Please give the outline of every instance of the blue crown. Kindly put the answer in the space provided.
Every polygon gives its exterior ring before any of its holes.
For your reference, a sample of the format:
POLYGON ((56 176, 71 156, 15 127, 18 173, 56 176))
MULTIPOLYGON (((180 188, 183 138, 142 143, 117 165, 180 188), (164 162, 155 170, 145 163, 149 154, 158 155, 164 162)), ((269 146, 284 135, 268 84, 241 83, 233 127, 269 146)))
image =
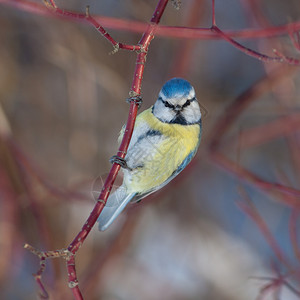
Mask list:
POLYGON ((166 82, 162 88, 160 93, 164 95, 167 98, 172 98, 187 97, 193 87, 192 86, 189 82, 181 78, 174 78, 166 82))

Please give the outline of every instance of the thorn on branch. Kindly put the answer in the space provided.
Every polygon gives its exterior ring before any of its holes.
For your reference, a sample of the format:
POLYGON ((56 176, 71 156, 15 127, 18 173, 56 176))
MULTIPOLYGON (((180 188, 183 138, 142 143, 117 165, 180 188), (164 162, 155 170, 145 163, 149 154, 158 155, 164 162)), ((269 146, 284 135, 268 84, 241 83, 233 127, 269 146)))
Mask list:
POLYGON ((114 45, 113 44, 113 49, 110 53, 109 51, 109 55, 113 55, 118 52, 120 48, 120 44, 118 43, 114 45))

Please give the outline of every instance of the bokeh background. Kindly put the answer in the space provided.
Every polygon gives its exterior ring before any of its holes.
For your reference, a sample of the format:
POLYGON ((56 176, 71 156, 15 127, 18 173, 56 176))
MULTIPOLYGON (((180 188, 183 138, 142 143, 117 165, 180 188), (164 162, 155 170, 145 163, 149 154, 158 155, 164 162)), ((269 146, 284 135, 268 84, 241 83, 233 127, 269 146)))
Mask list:
MULTIPOLYGON (((209 146, 216 133, 213 129, 220 119, 231 112, 226 110, 245 91, 255 87, 259 81, 275 73, 281 74, 275 84, 269 84, 240 115, 223 137, 220 151, 234 162, 268 181, 299 188, 299 123, 290 127, 290 133, 280 134, 282 127, 273 128, 274 136, 270 138, 261 128, 268 123, 299 112, 299 68, 275 63, 265 64, 240 52, 224 41, 201 39, 197 40, 177 39, 157 36, 151 44, 144 75, 142 90, 143 102, 142 110, 153 104, 163 83, 172 77, 184 77, 194 85, 200 102, 208 112, 203 119, 203 139, 198 153, 191 166, 164 189, 138 204, 130 206, 108 231, 101 233, 95 227, 76 256, 79 284, 86 299, 120 300, 135 299, 158 299, 245 300, 256 299, 261 288, 281 272, 294 287, 300 288, 299 261, 292 246, 289 226, 292 213, 297 205, 287 205, 279 192, 268 193, 221 168, 212 158, 209 146), (255 222, 236 203, 245 202, 246 196, 250 199, 269 229, 285 257, 284 261, 280 260, 255 222), (247 130, 254 130, 261 141, 247 147, 247 130)), ((101 187, 101 181, 110 170, 109 158, 116 153, 118 132, 127 119, 128 105, 125 101, 130 89, 135 63, 135 53, 121 51, 111 56, 112 46, 89 25, 24 11, 22 7, 0 1, 0 246, 0 299, 34 299, 38 297, 38 288, 32 276, 39 268, 38 258, 22 248, 25 242, 44 250, 62 249, 69 244, 81 228, 93 207, 95 201, 93 196, 101 187)), ((287 24, 300 20, 300 5, 298 0, 234 0, 220 1, 216 0, 216 22, 222 29, 238 30, 287 24)), ((58 7, 84 12, 86 5, 91 5, 91 14, 145 22, 149 21, 157 1, 139 0, 79 1, 59 0, 58 7)), ((169 4, 161 21, 162 25, 210 27, 211 1, 189 0, 182 2, 181 10, 176 10, 169 4)), ((51 299, 73 299, 67 284, 65 262, 61 259, 48 261, 43 280, 51 299)), ((271 56, 273 47, 292 57, 300 57, 287 34, 275 38, 245 39, 239 42, 271 56)), ((140 34, 126 30, 107 29, 117 41, 133 44, 138 42, 140 34)), ((279 296, 285 300, 300 299, 290 289, 283 287, 279 296)), ((271 291, 263 299, 277 299, 271 291)))

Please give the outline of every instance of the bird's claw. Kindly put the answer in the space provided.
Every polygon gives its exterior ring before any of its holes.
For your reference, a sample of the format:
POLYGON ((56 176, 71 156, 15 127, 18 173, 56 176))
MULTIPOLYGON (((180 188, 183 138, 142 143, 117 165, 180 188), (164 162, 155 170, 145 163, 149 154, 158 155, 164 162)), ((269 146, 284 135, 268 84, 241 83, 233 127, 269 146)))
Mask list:
POLYGON ((126 160, 116 155, 115 155, 111 157, 109 161, 113 164, 114 163, 119 164, 121 167, 130 171, 132 171, 132 167, 131 169, 127 164, 126 160))

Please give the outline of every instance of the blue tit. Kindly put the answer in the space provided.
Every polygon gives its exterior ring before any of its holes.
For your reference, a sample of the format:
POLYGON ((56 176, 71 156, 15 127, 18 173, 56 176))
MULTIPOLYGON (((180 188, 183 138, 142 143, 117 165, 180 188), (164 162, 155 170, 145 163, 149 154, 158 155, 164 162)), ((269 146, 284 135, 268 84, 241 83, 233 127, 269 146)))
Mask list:
MULTIPOLYGON (((99 230, 103 231, 107 229, 122 211, 129 202, 136 202, 165 186, 185 168, 195 155, 199 145, 201 137, 201 114, 199 104, 196 98, 194 89, 188 81, 180 78, 173 78, 164 84, 154 105, 137 116, 135 125, 132 136, 125 159, 125 165, 122 169, 124 175, 122 185, 113 193, 109 197, 106 205, 98 218, 99 226, 99 230)), ((118 139, 122 139, 124 131, 124 126, 118 139)))

